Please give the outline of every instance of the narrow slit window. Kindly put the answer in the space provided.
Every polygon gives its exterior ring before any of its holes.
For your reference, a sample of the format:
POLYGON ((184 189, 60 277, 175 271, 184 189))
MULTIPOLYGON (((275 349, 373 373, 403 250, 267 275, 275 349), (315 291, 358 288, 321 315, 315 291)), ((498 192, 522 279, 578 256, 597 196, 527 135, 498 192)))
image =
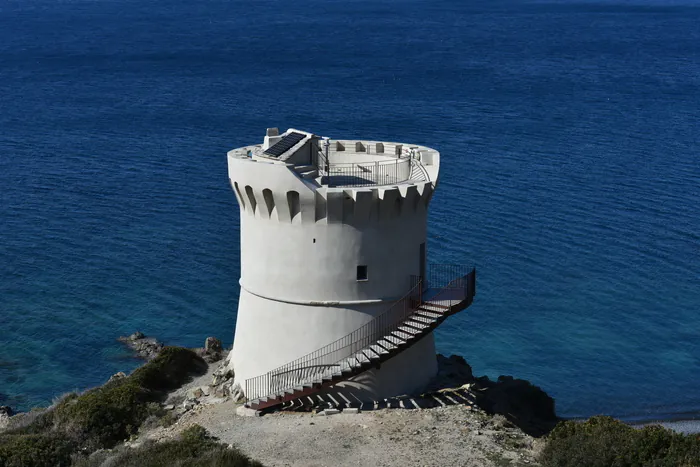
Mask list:
POLYGON ((368 279, 368 270, 366 265, 360 265, 358 266, 357 267, 357 281, 367 281, 368 279))

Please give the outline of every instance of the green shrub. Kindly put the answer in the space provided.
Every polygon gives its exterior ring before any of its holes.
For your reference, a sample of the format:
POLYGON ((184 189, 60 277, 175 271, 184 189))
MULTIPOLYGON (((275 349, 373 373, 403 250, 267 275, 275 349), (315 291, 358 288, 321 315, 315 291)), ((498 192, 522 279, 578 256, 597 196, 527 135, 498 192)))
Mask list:
POLYGON ((168 391, 181 387, 189 378, 194 373, 202 373, 206 371, 207 367, 206 362, 194 352, 188 349, 177 347, 165 347, 154 360, 135 370, 130 377, 143 387, 150 390, 159 392, 168 391))
POLYGON ((91 450, 111 447, 135 434, 140 426, 151 413, 150 408, 151 403, 162 400, 168 390, 176 389, 186 382, 191 374, 206 370, 206 363, 193 352, 187 349, 174 347, 165 347, 156 358, 136 370, 128 377, 112 381, 101 387, 91 390, 76 398, 68 398, 58 405, 53 416, 54 423, 62 430, 78 438, 83 446, 91 450))
POLYGON ((57 407, 54 417, 55 422, 61 430, 70 434, 81 440, 83 445, 90 449, 96 449, 102 447, 110 447, 136 433, 141 423, 147 416, 146 404, 156 395, 147 391, 128 377, 122 380, 110 383, 104 387, 89 391, 74 400, 57 407))
MULTIPOLYGON (((170 467, 174 466, 189 467, 263 467, 259 462, 253 461, 236 449, 229 448, 209 436, 203 427, 194 425, 183 432, 178 440, 169 441, 158 443, 149 443, 134 449, 128 449, 114 455, 108 462, 111 467, 170 467)), ((77 463, 75 467, 96 467, 106 461, 105 453, 77 463)))
POLYGON ((700 435, 682 435, 658 426, 651 426, 640 429, 636 429, 610 417, 598 416, 590 419, 584 423, 570 421, 560 423, 550 434, 540 459, 544 467, 632 467, 640 466, 659 467, 700 466, 700 435))
POLYGON ((9 434, 0 436, 0 466, 7 467, 59 467, 71 465, 71 455, 77 447, 73 441, 61 434, 50 434, 9 434))

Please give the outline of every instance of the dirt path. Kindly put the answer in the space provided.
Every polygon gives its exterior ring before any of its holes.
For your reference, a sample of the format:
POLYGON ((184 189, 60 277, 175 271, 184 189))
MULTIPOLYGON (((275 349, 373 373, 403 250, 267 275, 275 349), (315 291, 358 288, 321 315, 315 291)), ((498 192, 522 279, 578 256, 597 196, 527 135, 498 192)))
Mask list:
POLYGON ((314 467, 327 466, 502 466, 537 465, 534 461, 536 441, 508 423, 500 416, 493 417, 460 405, 428 409, 386 409, 354 414, 343 413, 327 416, 310 413, 276 413, 258 417, 239 416, 235 413, 240 404, 225 402, 219 404, 201 405, 185 413, 174 426, 149 432, 146 436, 152 439, 169 438, 192 424, 200 424, 223 442, 234 445, 266 466, 314 467))

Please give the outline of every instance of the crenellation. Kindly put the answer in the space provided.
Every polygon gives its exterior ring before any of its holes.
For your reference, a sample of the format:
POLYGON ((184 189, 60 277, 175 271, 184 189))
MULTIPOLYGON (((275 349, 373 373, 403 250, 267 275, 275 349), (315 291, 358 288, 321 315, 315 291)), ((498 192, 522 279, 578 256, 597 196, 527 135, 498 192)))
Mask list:
POLYGON ((354 207, 355 210, 354 215, 354 221, 356 225, 363 225, 369 222, 372 209, 375 198, 376 190, 366 189, 355 189, 350 191, 355 200, 354 207))
POLYGON ((332 191, 328 190, 326 200, 327 210, 326 221, 328 224, 343 223, 343 205, 345 196, 344 192, 335 190, 332 191))
POLYGON ((394 204, 396 200, 400 195, 400 193, 397 187, 391 187, 389 188, 379 188, 378 191, 380 201, 379 212, 379 220, 388 220, 395 217, 394 204))

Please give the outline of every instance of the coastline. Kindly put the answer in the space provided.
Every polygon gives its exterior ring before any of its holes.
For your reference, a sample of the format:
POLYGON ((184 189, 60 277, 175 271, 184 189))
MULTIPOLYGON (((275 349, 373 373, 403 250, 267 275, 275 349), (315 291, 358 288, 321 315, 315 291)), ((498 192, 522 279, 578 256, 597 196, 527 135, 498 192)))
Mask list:
MULTIPOLYGON (((246 408, 219 339, 207 338, 204 348, 169 347, 140 333, 119 339, 146 362, 129 375, 119 371, 103 385, 83 392, 64 395, 50 407, 14 415, 11 410, 0 413, 0 465, 46 465, 46 449, 52 450, 51 465, 91 467, 106 466, 161 465, 162 456, 170 456, 168 463, 199 459, 205 454, 219 463, 198 463, 190 465, 318 467, 324 466, 379 465, 398 467, 406 465, 496 467, 509 466, 578 467, 582 465, 609 465, 618 451, 633 466, 653 459, 700 467, 700 437, 683 435, 661 428, 639 429, 611 417, 599 416, 584 420, 566 420, 556 416, 554 399, 528 381, 502 375, 494 381, 485 376, 475 377, 469 364, 462 357, 437 355, 438 374, 422 394, 400 396, 361 405, 335 405, 319 398, 310 405, 281 405, 260 411, 246 408), (652 439, 661 442, 657 450, 640 449, 652 439), (599 450, 600 443, 614 441, 616 449, 599 450), (681 446, 668 453, 662 445, 681 446)), ((672 427, 683 432, 694 432, 695 422, 675 421, 672 427)))
POLYGON ((700 419, 692 419, 688 420, 680 419, 670 421, 658 420, 640 423, 630 423, 630 426, 637 428, 641 428, 647 426, 659 425, 665 428, 672 430, 677 433, 686 434, 700 434, 700 419))
MULTIPOLYGON (((657 416, 648 414, 642 416, 608 415, 632 427, 641 428, 648 426, 658 425, 682 434, 700 434, 700 413, 689 413, 667 414, 667 416, 657 416)), ((140 366, 153 359, 165 345, 156 338, 144 335, 138 331, 128 336, 121 336, 115 339, 132 352, 134 357, 143 361, 140 366)), ((457 370, 457 379, 447 382, 444 375, 438 375, 434 381, 427 389, 437 391, 446 387, 457 387, 469 381, 480 379, 471 376, 471 368, 462 357, 452 356, 461 360, 460 366, 466 365, 468 369, 466 374, 461 370, 457 370)), ((221 343, 217 338, 209 337, 205 343, 205 347, 193 349, 211 363, 215 362, 225 357, 228 353, 221 348, 221 343), (213 352, 215 358, 211 359, 207 357, 207 352, 213 352)), ((14 416, 19 415, 43 408, 42 406, 33 407, 27 410, 20 410, 10 405, 0 403, 0 408, 5 408, 6 413, 10 413, 14 416)), ((602 414, 593 414, 586 417, 560 417, 560 421, 567 421, 584 422, 590 418, 602 414)), ((438 358, 443 359, 443 369, 442 373, 446 373, 444 366, 445 357, 438 353, 438 358)), ((120 372, 111 377, 120 377, 125 374, 120 372)), ((58 398, 61 394, 55 394, 54 399, 58 398)), ((453 365, 449 368, 454 370, 453 365)), ((0 423, 0 431, 2 427, 0 423)))

